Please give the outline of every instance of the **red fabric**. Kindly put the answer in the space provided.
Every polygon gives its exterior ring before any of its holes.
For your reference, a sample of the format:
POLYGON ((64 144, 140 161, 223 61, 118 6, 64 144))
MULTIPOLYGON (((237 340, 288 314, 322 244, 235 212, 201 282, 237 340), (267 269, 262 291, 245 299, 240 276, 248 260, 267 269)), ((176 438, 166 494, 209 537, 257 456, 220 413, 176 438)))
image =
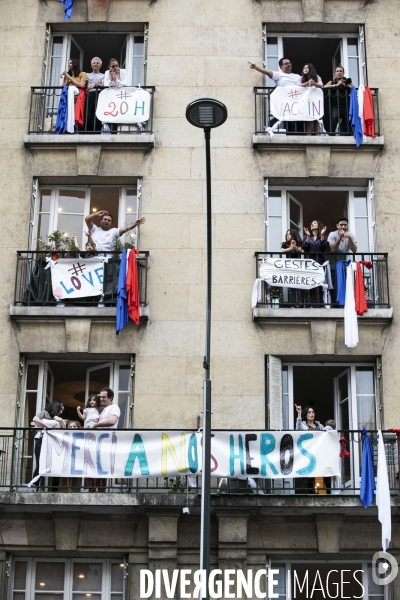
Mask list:
POLYGON ((356 312, 358 316, 362 316, 368 309, 366 300, 363 274, 362 270, 361 265, 363 265, 369 269, 373 268, 372 267, 372 263, 367 261, 360 261, 357 263, 356 270, 355 295, 356 312))
POLYGON ((80 126, 84 126, 85 112, 85 104, 86 92, 86 88, 81 88, 78 95, 75 105, 74 113, 75 119, 76 124, 80 126))
POLYGON ((139 249, 132 249, 129 254, 128 261, 128 267, 126 279, 126 286, 128 302, 128 316, 137 324, 139 324, 140 318, 140 306, 139 287, 137 261, 136 258, 139 253, 139 249))
POLYGON ((341 450, 340 455, 339 453, 340 458, 345 458, 350 457, 350 453, 347 450, 347 441, 345 437, 341 437, 339 441, 340 441, 341 450))
POLYGON ((364 134, 371 137, 375 138, 374 127, 374 115, 372 94, 370 88, 366 85, 364 95, 363 115, 364 127, 364 134))

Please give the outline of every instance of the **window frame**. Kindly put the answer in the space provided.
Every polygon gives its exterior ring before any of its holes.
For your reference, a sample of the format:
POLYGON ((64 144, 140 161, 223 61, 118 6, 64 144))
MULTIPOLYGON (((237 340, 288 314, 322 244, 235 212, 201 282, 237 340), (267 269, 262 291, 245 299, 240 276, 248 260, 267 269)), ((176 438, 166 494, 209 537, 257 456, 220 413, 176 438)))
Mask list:
POLYGON ((65 564, 64 579, 64 589, 60 594, 60 600, 74 600, 74 595, 79 592, 73 592, 73 566, 77 563, 95 563, 102 564, 102 587, 101 592, 99 592, 101 600, 111 600, 111 594, 113 594, 112 600, 125 600, 127 596, 127 587, 129 564, 126 556, 105 559, 99 558, 59 558, 37 557, 21 557, 12 557, 12 570, 9 600, 12 600, 14 592, 25 593, 25 600, 34 600, 35 596, 35 586, 36 564, 39 562, 54 563, 56 562, 65 564), (123 592, 115 592, 111 590, 111 566, 114 564, 121 564, 124 563, 123 587, 123 592), (25 590, 15 590, 14 586, 15 576, 15 562, 27 562, 27 569, 26 586, 25 590))

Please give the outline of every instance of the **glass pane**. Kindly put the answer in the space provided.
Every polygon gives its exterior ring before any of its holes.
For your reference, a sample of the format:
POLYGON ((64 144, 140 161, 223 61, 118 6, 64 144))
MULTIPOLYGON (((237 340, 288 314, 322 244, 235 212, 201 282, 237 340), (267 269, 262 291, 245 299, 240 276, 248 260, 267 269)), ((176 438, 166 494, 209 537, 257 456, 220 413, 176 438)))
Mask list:
POLYGON ((118 405, 120 409, 121 413, 121 415, 119 421, 119 427, 123 427, 125 422, 126 413, 128 400, 130 395, 126 392, 122 392, 124 393, 119 393, 118 398, 118 405))
POLYGON ((352 80, 353 85, 356 87, 360 86, 359 85, 359 73, 358 62, 359 62, 358 58, 350 58, 348 59, 349 63, 349 76, 352 80))
POLYGON ((300 206, 292 200, 290 200, 290 221, 291 221, 297 225, 300 225, 300 206))
POLYGON ((58 230, 65 234, 66 236, 71 237, 74 235, 77 235, 78 243, 82 249, 82 241, 83 216, 77 215, 64 215, 59 212, 58 218, 58 222, 57 226, 58 230))
POLYGON ((376 429, 375 416, 375 401, 374 378, 374 373, 372 368, 366 367, 360 367, 356 369, 357 410, 358 420, 358 428, 360 429, 364 426, 370 429, 376 429))
POLYGON ((139 84, 143 84, 143 58, 141 57, 137 57, 133 58, 133 75, 132 73, 133 78, 132 82, 133 86, 137 86, 139 84))
POLYGON ((27 378, 26 389, 29 390, 37 390, 38 386, 38 381, 39 365, 29 365, 27 371, 27 378))
POLYGON ((110 367, 107 366, 102 368, 96 369, 90 372, 89 373, 89 395, 95 393, 100 393, 103 387, 108 387, 110 383, 110 367))
POLYGON ((278 582, 274 584, 274 593, 278 593, 281 597, 281 595, 285 596, 286 594, 286 588, 285 565, 281 564, 273 564, 272 567, 274 569, 279 569, 279 574, 274 574, 273 579, 278 582))
POLYGON ((123 600, 123 594, 121 593, 112 593, 111 596, 111 600, 123 600))
MULTIPOLYGON (((62 71, 61 64, 62 59, 57 57, 56 58, 52 58, 52 64, 51 69, 50 82, 49 82, 51 87, 57 87, 62 85, 62 80, 60 77, 62 71)), ((58 91, 61 92, 61 90, 58 91)))
POLYGON ((36 572, 35 589, 42 591, 64 591, 64 576, 65 564, 62 562, 38 562, 36 565, 36 572))
POLYGON ((348 47, 348 56, 351 57, 358 56, 358 42, 357 38, 349 38, 347 43, 348 47))
POLYGON ((25 592, 14 592, 13 595, 13 600, 25 600, 25 592))
POLYGON ((278 54, 278 38, 274 37, 268 37, 267 40, 267 55, 270 56, 277 56, 278 54))
POLYGON ((283 426, 284 430, 289 429, 289 406, 288 383, 288 367, 282 367, 282 379, 283 401, 283 426))
POLYGON ((271 195, 269 195, 268 200, 268 215, 271 216, 281 216, 282 212, 282 206, 281 197, 280 195, 275 197, 271 195))
POLYGON ((119 391, 128 391, 129 389, 130 369, 130 365, 125 365, 127 366, 121 366, 119 370, 119 391))
POLYGON ((26 586, 27 563, 26 561, 16 561, 14 568, 14 590, 25 590, 26 586))
POLYGON ((63 44, 63 36, 54 36, 53 39, 52 52, 52 56, 62 56, 63 44))
POLYGON ((131 189, 127 191, 126 204, 126 208, 127 218, 131 213, 132 217, 132 221, 136 216, 137 212, 137 194, 136 190, 131 189))
POLYGON ((73 591, 94 592, 101 591, 102 585, 102 563, 74 563, 73 568, 73 591))
POLYGON ((348 390, 347 375, 343 375, 343 376, 339 378, 338 382, 339 394, 339 401, 341 401, 347 398, 348 396, 348 390))
POLYGON ((111 592, 123 592, 124 570, 124 563, 113 563, 111 566, 111 592))
POLYGON ((40 200, 40 207, 39 211, 42 212, 50 212, 51 194, 50 190, 43 190, 41 191, 40 200))
POLYGON ((58 205, 58 211, 66 213, 75 213, 84 214, 84 209, 85 191, 61 190, 59 194, 58 205))
POLYGON ((73 593, 73 600, 89 600, 87 599, 96 600, 101 600, 101 593, 73 593))
POLYGON ((355 216, 366 216, 368 215, 367 206, 367 200, 365 196, 357 196, 355 192, 354 197, 354 208, 355 216))
POLYGON ((139 56, 143 57, 144 53, 144 36, 135 35, 134 38, 134 42, 133 55, 135 56, 139 56))
POLYGON ((281 245, 283 241, 282 236, 282 221, 281 217, 270 217, 268 220, 268 245, 269 243, 268 252, 279 252, 281 245))
POLYGON ((39 214, 38 231, 38 239, 39 239, 45 243, 49 242, 48 241, 47 237, 49 233, 49 225, 50 215, 45 213, 43 214, 39 214))
POLYGON ((357 252, 369 252, 369 237, 368 218, 355 218, 355 234, 357 242, 357 252))
POLYGON ((365 394, 372 395, 375 393, 374 386, 374 372, 372 367, 357 367, 356 372, 356 386, 358 395, 365 394))
POLYGON ((49 594, 37 593, 36 591, 35 595, 34 600, 63 600, 64 598, 64 594, 62 593, 55 593, 49 594))

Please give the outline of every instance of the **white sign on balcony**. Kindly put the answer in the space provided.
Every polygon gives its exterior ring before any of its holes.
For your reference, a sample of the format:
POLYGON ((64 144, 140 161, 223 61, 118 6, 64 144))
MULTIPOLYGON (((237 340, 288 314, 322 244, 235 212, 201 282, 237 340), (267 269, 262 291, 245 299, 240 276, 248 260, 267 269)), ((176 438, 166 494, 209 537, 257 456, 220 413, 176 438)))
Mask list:
POLYGON ((150 114, 151 95, 147 91, 133 87, 121 87, 119 88, 106 88, 99 94, 96 112, 96 116, 100 121, 108 123, 118 123, 131 124, 142 123, 148 121, 150 114))
POLYGON ((324 114, 324 99, 322 89, 314 87, 287 86, 283 87, 279 86, 271 93, 270 100, 270 113, 279 121, 312 121, 321 119, 324 114))
POLYGON ((60 300, 68 298, 69 299, 98 296, 103 293, 104 267, 104 257, 82 258, 78 257, 76 258, 61 258, 54 261, 49 259, 48 262, 50 264, 51 272, 52 289, 54 297, 60 300))
POLYGON ((267 258, 262 261, 259 268, 259 276, 271 286, 282 287, 288 287, 300 289, 311 289, 320 286, 324 281, 325 276, 323 267, 317 262, 311 259, 304 258, 290 259, 283 257, 277 258, 267 258))

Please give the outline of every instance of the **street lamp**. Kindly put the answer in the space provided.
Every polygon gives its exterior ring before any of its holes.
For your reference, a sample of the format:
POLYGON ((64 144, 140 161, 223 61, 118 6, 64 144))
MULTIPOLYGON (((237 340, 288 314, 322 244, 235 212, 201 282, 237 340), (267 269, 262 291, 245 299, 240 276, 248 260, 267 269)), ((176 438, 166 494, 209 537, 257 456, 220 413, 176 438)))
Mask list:
POLYGON ((228 115, 226 105, 214 99, 203 98, 191 102, 186 108, 186 117, 190 124, 203 129, 205 134, 207 198, 207 289, 206 312, 206 336, 205 355, 203 365, 205 376, 203 391, 203 447, 201 513, 200 552, 200 569, 205 571, 206 579, 207 599, 209 598, 208 585, 210 570, 210 523, 211 501, 210 491, 211 469, 210 459, 211 451, 211 390, 210 367, 211 341, 211 293, 212 271, 212 236, 211 175, 210 142, 211 129, 218 127, 226 121, 228 115))

